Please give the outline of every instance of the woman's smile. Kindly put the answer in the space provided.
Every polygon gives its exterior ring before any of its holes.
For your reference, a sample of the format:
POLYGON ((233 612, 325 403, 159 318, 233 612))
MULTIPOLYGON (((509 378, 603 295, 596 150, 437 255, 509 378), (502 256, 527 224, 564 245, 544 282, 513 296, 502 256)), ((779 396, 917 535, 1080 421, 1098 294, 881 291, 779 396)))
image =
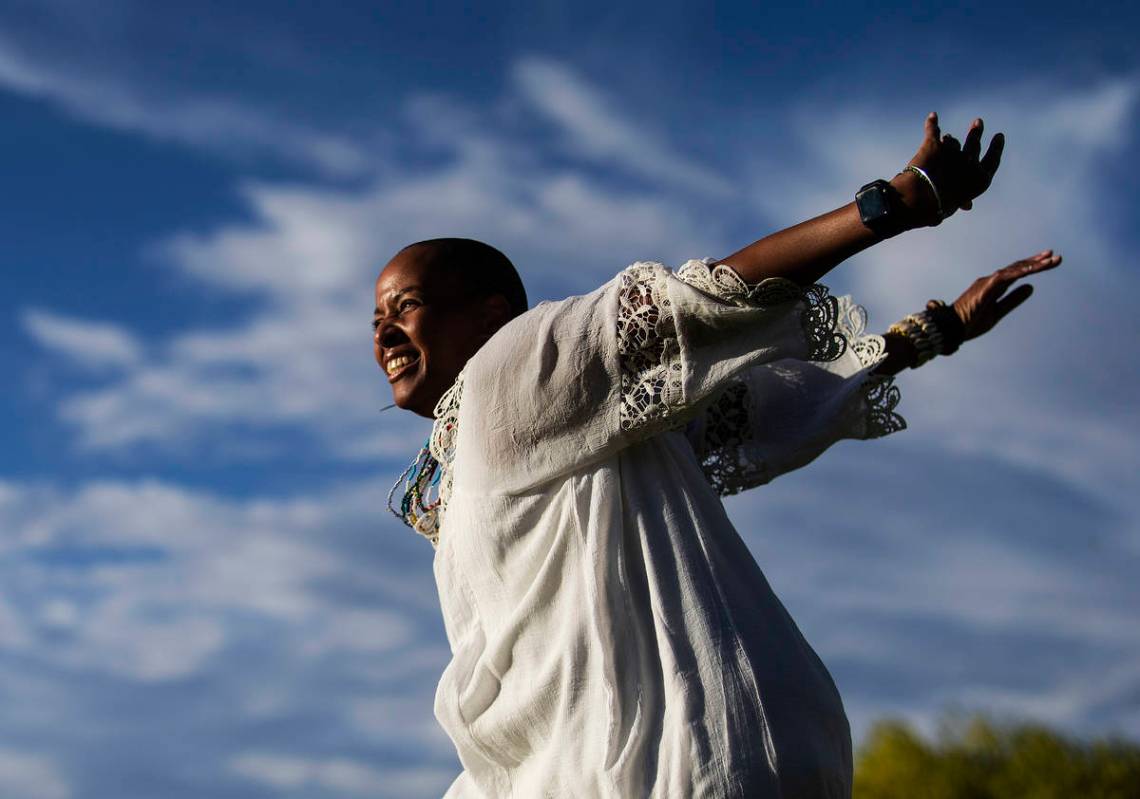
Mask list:
POLYGON ((384 367, 390 383, 395 382, 419 366, 420 360, 419 352, 411 351, 405 351, 391 355, 386 359, 384 367))

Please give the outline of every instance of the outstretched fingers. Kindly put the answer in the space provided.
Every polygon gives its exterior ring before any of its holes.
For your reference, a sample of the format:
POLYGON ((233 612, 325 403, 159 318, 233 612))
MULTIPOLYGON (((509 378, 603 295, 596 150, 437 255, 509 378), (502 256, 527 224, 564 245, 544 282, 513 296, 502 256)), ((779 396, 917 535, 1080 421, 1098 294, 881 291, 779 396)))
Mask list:
POLYGON ((924 135, 927 142, 933 144, 937 144, 941 138, 941 134, 939 125, 937 112, 932 112, 925 118, 924 129, 924 135))
POLYGON ((999 300, 995 305, 995 322, 999 321, 1017 307, 1027 300, 1033 294, 1033 286, 1029 284, 1024 284, 1011 291, 1008 295, 999 300))
MULTIPOLYGON (((978 164, 981 145, 981 140, 984 128, 984 124, 982 118, 975 118, 972 122, 961 147, 961 151, 966 161, 967 166, 973 168, 978 164)), ((972 198, 967 196, 959 207, 967 211, 972 210, 972 198)))
POLYGON ((977 279, 954 303, 954 309, 964 324, 965 340, 973 339, 987 332, 1001 319, 1027 300, 1034 290, 1030 285, 1024 284, 1006 293, 1014 283, 1026 276, 1055 268, 1061 263, 1061 256, 1050 250, 1045 250, 1028 258, 1022 259, 977 279))
POLYGON ((1034 273, 1048 270, 1059 266, 1063 257, 1049 249, 1040 252, 1033 256, 1016 262, 1002 269, 998 273, 1008 277, 1012 280, 1034 273))
POLYGON ((965 137, 962 149, 963 153, 972 161, 976 161, 979 159, 981 150, 981 141, 984 130, 984 121, 980 118, 976 118, 972 123, 970 128, 965 137))
POLYGON ((1005 139, 1004 134, 999 132, 993 136, 985 154, 981 159, 979 164, 984 174, 991 180, 999 167, 1004 146, 1005 139))
POLYGON ((988 299, 995 302, 1016 281, 1029 275, 1055 268, 1060 265, 1062 258, 1059 254, 1054 254, 1052 250, 1045 250, 1031 257, 1017 261, 993 273, 990 277, 990 284, 987 288, 988 299))

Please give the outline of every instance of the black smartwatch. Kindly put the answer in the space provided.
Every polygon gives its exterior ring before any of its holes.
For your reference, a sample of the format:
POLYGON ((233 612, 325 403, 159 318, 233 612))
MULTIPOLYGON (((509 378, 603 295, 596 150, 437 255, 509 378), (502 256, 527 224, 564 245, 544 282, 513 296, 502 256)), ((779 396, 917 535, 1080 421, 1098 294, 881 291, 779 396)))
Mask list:
POLYGON ((896 189, 886 180, 878 179, 861 187, 855 195, 855 201, 863 224, 879 235, 891 236, 903 230, 901 198, 896 189))

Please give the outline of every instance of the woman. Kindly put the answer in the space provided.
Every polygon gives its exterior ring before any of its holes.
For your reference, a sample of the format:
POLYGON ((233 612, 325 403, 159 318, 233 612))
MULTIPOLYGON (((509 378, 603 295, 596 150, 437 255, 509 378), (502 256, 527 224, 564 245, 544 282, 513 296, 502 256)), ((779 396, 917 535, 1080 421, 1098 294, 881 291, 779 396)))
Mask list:
POLYGON ((949 307, 933 301, 880 336, 864 335, 862 310, 814 282, 845 258, 901 231, 937 224, 987 190, 1001 157, 1000 133, 981 156, 982 122, 976 119, 962 143, 942 134, 932 113, 921 146, 903 173, 860 189, 856 202, 756 242, 721 261, 690 261, 674 274, 658 264, 637 263, 591 294, 526 309, 526 295, 510 262, 488 245, 456 238, 421 242, 398 253, 377 279, 374 347, 399 407, 436 419, 429 443, 392 491, 398 515, 436 545, 434 568, 453 658, 438 685, 435 710, 465 766, 446 797, 848 797, 851 789, 851 743, 842 703, 826 669, 795 627, 725 513, 719 497, 760 484, 807 463, 840 438, 873 438, 904 428, 891 376, 978 337, 1030 295, 1029 285, 1004 293, 1023 276, 1054 267, 1061 259, 1048 250, 979 279, 949 307))

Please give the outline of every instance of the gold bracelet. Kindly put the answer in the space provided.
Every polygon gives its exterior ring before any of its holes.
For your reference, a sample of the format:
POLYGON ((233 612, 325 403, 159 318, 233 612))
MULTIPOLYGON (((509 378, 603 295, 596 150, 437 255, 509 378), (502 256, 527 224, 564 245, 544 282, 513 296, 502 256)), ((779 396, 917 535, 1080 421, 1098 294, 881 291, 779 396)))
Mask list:
POLYGON ((921 366, 938 355, 948 354, 958 347, 948 347, 949 337, 939 323, 933 310, 940 310, 945 307, 945 303, 940 303, 938 309, 928 309, 918 313, 909 314, 889 327, 887 332, 902 335, 908 338, 917 353, 912 369, 921 366))

